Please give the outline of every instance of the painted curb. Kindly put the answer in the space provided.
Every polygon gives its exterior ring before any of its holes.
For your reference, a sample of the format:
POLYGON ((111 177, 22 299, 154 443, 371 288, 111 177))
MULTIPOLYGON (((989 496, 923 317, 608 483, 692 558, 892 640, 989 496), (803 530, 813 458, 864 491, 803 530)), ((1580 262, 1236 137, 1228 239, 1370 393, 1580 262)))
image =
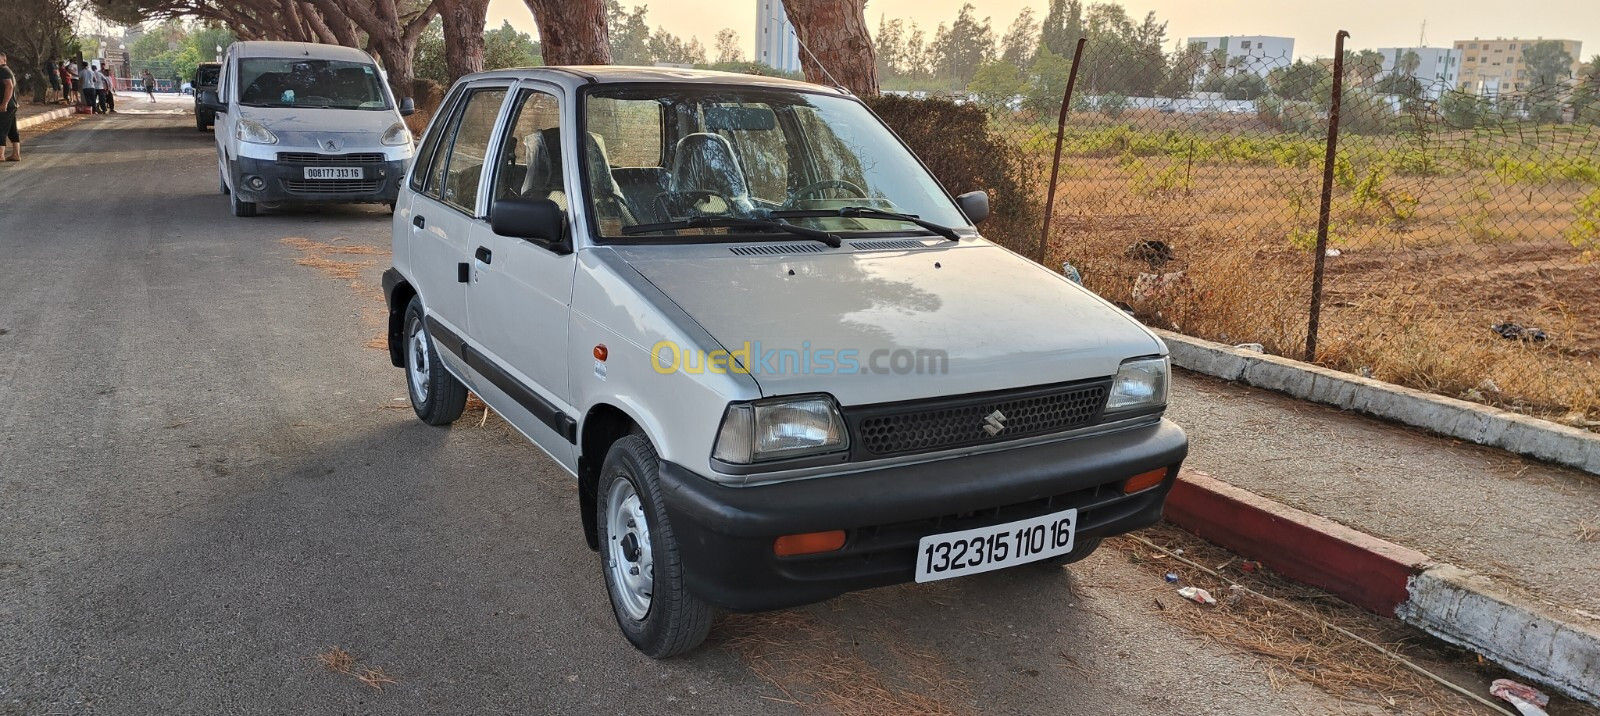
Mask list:
POLYGON ((1189 370, 1433 431, 1440 434, 1498 448, 1600 475, 1600 434, 1594 433, 1471 402, 1416 390, 1277 356, 1262 354, 1162 330, 1155 331, 1169 346, 1173 364, 1189 370))
POLYGON ((17 123, 19 131, 25 129, 53 120, 71 116, 74 111, 72 108, 63 108, 20 119, 17 123))
POLYGON ((1166 500, 1165 519, 1245 557, 1258 560, 1289 579, 1324 589, 1342 599, 1385 616, 1393 616, 1443 640, 1476 651, 1513 672, 1542 683, 1573 698, 1600 706, 1600 620, 1588 620, 1505 590, 1487 578, 1448 564, 1436 563, 1419 551, 1397 545, 1255 494, 1197 471, 1184 470, 1166 500))
POLYGON ((1367 535, 1327 519, 1259 496, 1198 471, 1183 470, 1166 501, 1165 518, 1205 539, 1259 561, 1285 577, 1326 590, 1347 601, 1391 618, 1408 598, 1407 583, 1432 562, 1425 554, 1367 535))

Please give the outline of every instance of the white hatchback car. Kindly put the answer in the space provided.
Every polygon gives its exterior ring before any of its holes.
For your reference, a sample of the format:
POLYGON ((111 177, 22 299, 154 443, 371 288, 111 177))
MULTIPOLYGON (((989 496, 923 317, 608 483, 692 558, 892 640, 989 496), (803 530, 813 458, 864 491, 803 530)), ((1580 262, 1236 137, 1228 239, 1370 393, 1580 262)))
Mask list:
POLYGON ((468 389, 476 393, 577 479, 582 510, 574 526, 598 552, 616 619, 629 641, 653 658, 682 653, 704 640, 715 608, 746 611, 798 606, 857 589, 962 576, 1027 563, 1063 564, 1086 557, 1104 537, 1154 524, 1188 448, 1183 431, 1163 418, 1170 372, 1165 346, 1155 335, 1091 292, 982 238, 974 227, 989 211, 980 191, 952 198, 865 105, 841 91, 788 80, 665 68, 556 67, 482 73, 457 81, 431 124, 398 201, 393 234, 393 268, 385 273, 391 359, 405 370, 415 413, 428 424, 445 425, 460 416, 468 389))

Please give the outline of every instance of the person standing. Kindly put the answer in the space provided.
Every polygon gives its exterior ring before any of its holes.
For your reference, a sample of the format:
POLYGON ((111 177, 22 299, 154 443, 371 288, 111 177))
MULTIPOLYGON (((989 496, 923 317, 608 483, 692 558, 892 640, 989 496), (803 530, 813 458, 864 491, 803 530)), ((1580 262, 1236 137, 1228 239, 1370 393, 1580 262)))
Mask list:
POLYGON ((89 112, 93 112, 97 100, 96 87, 92 65, 83 62, 78 68, 76 84, 79 90, 79 103, 81 107, 86 107, 89 112))
POLYGON ((8 57, 0 51, 0 157, 5 161, 20 161, 20 137, 17 125, 18 100, 16 76, 8 65, 8 57), (9 156, 5 156, 8 145, 10 149, 9 156))
POLYGON ((60 91, 60 80, 58 68, 58 61, 52 56, 41 68, 42 72, 49 87, 50 96, 53 96, 60 91))
POLYGON ((155 79, 148 68, 142 71, 141 81, 151 103, 155 103, 154 92, 155 79))
POLYGON ((100 94, 102 109, 105 113, 116 113, 115 106, 115 93, 116 89, 114 68, 108 67, 104 67, 102 73, 103 85, 100 94))
POLYGON ((61 84, 62 100, 63 103, 72 103, 73 89, 71 83, 71 75, 69 71, 70 64, 67 60, 62 60, 56 69, 60 77, 61 84))

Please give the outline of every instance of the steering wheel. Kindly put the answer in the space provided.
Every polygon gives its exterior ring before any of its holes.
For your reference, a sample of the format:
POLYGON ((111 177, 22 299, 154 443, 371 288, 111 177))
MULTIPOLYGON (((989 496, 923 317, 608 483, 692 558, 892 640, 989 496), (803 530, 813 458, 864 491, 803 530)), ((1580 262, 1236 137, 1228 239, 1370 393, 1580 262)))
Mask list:
POLYGON ((830 179, 811 183, 793 192, 785 201, 785 207, 794 207, 802 197, 828 189, 835 189, 853 192, 856 198, 867 199, 867 192, 856 184, 843 179, 830 179))

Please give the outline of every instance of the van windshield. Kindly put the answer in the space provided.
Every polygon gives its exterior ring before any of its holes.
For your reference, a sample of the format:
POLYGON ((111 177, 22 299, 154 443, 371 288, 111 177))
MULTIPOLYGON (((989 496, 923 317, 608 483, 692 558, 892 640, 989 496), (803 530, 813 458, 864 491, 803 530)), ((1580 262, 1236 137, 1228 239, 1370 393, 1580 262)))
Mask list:
POLYGON ((587 93, 583 110, 585 136, 581 144, 589 203, 599 237, 644 241, 725 240, 730 235, 772 234, 790 238, 775 221, 836 234, 885 233, 915 235, 938 232, 885 213, 907 214, 942 227, 966 227, 969 223, 943 190, 895 136, 859 101, 839 95, 759 87, 638 84, 602 86, 587 93))
POLYGON ((239 61, 239 104, 261 107, 305 107, 374 110, 389 110, 389 104, 380 82, 376 68, 370 64, 346 61, 290 58, 246 58, 239 61))

